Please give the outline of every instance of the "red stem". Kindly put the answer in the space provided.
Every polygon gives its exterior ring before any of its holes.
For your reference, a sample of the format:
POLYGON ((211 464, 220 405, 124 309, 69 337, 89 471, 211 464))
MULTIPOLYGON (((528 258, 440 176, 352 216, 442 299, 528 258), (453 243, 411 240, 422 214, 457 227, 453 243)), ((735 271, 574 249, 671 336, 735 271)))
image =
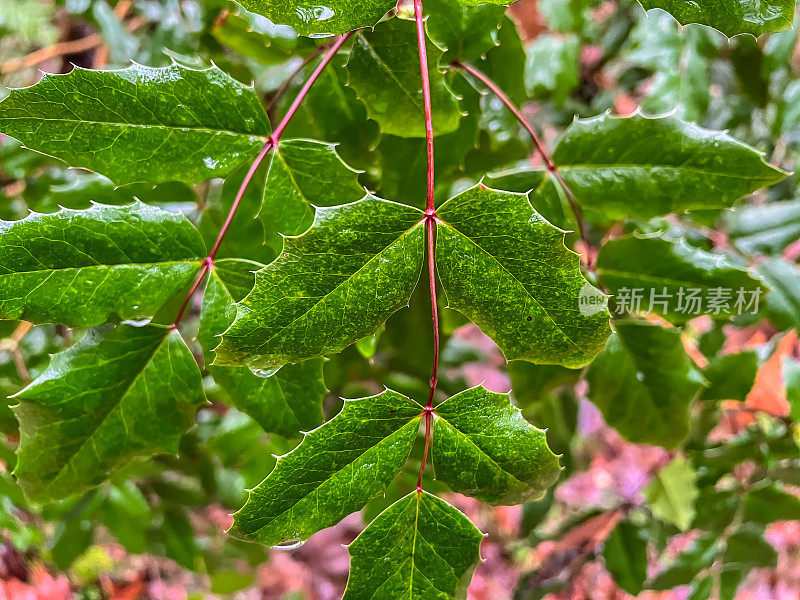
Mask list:
POLYGON ((547 169, 554 177, 566 196, 576 220, 581 238, 586 248, 586 261, 589 269, 593 269, 593 261, 591 257, 591 248, 586 233, 581 211, 573 193, 563 178, 558 169, 532 125, 528 121, 499 86, 484 73, 468 63, 454 61, 451 66, 462 69, 480 81, 501 100, 528 132, 532 138, 537 151, 545 164, 547 169))
POLYGON ((204 261, 196 279, 192 287, 183 302, 171 327, 175 330, 181 321, 191 299, 198 288, 206 273, 212 270, 215 257, 239 207, 241 201, 257 170, 269 152, 276 147, 281 136, 311 88, 342 46, 355 31, 352 31, 338 37, 316 69, 304 84, 279 125, 274 130, 254 160, 239 189, 224 223, 210 252, 204 261))
POLYGON ((422 481, 432 439, 432 425, 433 401, 438 382, 439 352, 440 341, 439 336, 438 309, 435 275, 435 233, 436 219, 434 195, 434 135, 433 131, 431 97, 422 4, 421 0, 414 0, 415 18, 416 22, 423 96, 425 119, 427 159, 427 192, 425 225, 427 237, 427 250, 433 333, 433 357, 432 374, 430 380, 430 390, 424 413, 425 419, 425 444, 417 482, 417 491, 422 492, 422 481))

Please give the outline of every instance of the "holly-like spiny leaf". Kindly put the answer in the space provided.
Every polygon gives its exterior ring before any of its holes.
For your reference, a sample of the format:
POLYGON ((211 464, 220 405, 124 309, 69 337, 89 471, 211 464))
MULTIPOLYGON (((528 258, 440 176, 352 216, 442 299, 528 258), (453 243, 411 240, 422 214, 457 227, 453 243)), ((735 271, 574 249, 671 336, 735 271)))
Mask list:
POLYGON ((193 183, 225 175, 252 156, 264 143, 270 132, 269 122, 254 90, 241 84, 217 68, 194 70, 176 64, 163 68, 152 68, 136 64, 123 70, 98 71, 76 68, 66 75, 46 75, 34 86, 13 91, 0 104, 0 132, 15 137, 31 149, 63 160, 73 167, 82 167, 104 174, 116 183, 179 181, 193 183))
POLYGON ((609 334, 608 313, 603 306, 582 315, 580 305, 581 296, 603 296, 581 276, 578 255, 564 247, 564 231, 553 226, 532 209, 526 196, 476 186, 445 202, 438 210, 436 252, 438 273, 450 306, 467 316, 498 344, 508 360, 521 359, 536 363, 557 364, 573 367, 584 366, 601 350, 609 334))
POLYGON ((785 30, 792 26, 795 4, 792 0, 706 0, 700 3, 687 0, 638 0, 646 10, 657 8, 667 11, 681 24, 698 23, 712 27, 731 37, 739 34, 746 33, 757 36, 765 32, 773 32, 785 30))
POLYGON ((438 479, 449 485, 454 491, 475 497, 490 504, 518 504, 541 497, 558 478, 560 471, 558 458, 547 446, 545 432, 530 425, 521 414, 519 409, 511 405, 509 394, 494 393, 480 386, 457 394, 436 407, 431 452, 431 458, 438 479))
POLYGON ((444 501, 426 492, 415 491, 396 502, 379 515, 348 547, 351 558, 351 570, 343 600, 393 600, 399 598, 410 600, 464 600, 472 574, 480 559, 480 545, 483 535, 461 512, 444 501))
POLYGON ((326 0, 324 4, 314 0, 241 0, 241 5, 249 11, 261 14, 277 24, 291 26, 303 36, 316 36, 340 34, 360 28, 373 26, 390 10, 396 5, 396 0, 326 0))
POLYGON ((176 330, 154 325, 139 327, 123 324, 114 329, 106 328, 91 330, 73 347, 54 356, 44 373, 16 396, 20 403, 14 410, 20 424, 20 443, 15 474, 27 495, 38 501, 50 501, 83 491, 100 483, 116 469, 128 463, 135 457, 177 452, 180 438, 193 422, 196 408, 205 399, 199 370, 191 353, 176 330))
POLYGON ((659 445, 669 448, 677 447, 687 436, 690 428, 689 413, 692 401, 706 382, 685 351, 677 330, 642 321, 619 321, 614 324, 617 332, 609 338, 606 348, 590 366, 587 375, 589 386, 589 399, 600 409, 607 423, 629 441, 659 445))
MULTIPOLYGON (((347 67, 350 79, 348 85, 353 88, 366 107, 369 116, 379 124, 382 132, 403 137, 425 137, 425 119, 419 67, 418 43, 414 22, 394 18, 378 25, 373 31, 365 31, 357 34, 347 67)), ((457 128, 461 116, 456 99, 437 66, 443 53, 428 43, 428 64, 430 72, 433 126, 437 134, 449 133, 457 128)))
POLYGON ((130 319, 152 316, 174 295, 191 283, 205 254, 205 247, 198 232, 185 217, 137 202, 123 207, 96 205, 81 211, 65 209, 53 214, 33 213, 21 221, 0 221, 0 317, 39 322, 54 322, 70 326, 93 326, 115 319, 130 319))
POLYGON ((247 503, 234 517, 234 526, 237 533, 270 546, 304 540, 319 530, 334 525, 347 515, 360 509, 372 498, 383 492, 406 461, 417 436, 423 406, 396 392, 387 390, 377 396, 346 401, 340 413, 319 428, 307 434, 301 443, 290 453, 281 457, 268 477, 250 492, 247 503))
POLYGON ((236 320, 223 337, 217 352, 216 364, 224 366, 246 366, 257 369, 265 369, 337 352, 356 341, 373 333, 392 314, 407 303, 420 275, 424 252, 422 211, 368 196, 364 200, 343 206, 318 209, 313 227, 300 237, 286 237, 281 257, 257 273, 254 290, 239 304, 236 320))

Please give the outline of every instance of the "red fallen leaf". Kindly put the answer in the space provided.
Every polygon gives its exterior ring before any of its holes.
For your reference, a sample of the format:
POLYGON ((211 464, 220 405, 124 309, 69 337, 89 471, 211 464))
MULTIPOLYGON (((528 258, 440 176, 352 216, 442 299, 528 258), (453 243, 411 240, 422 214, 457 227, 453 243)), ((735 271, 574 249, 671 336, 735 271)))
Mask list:
POLYGON ((787 416, 791 408, 786 398, 786 394, 782 376, 782 362, 784 357, 792 356, 797 342, 797 332, 793 329, 781 339, 773 355, 759 368, 753 388, 745 400, 745 405, 749 408, 761 411, 774 416, 787 416))

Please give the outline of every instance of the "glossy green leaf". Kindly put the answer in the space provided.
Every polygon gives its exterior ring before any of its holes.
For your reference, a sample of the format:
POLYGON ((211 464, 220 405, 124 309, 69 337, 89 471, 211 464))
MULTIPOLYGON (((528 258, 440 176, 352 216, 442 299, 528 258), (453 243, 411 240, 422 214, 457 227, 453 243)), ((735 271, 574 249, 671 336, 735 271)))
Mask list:
POLYGON ((726 222, 729 238, 741 250, 748 253, 756 253, 775 254, 779 253, 800 237, 800 201, 777 202, 758 206, 744 206, 731 213, 726 222))
POLYGON ((674 525, 684 532, 689 528, 695 513, 694 503, 699 491, 695 483, 697 475, 688 460, 680 457, 675 459, 657 473, 649 484, 642 490, 650 509, 656 517, 674 525))
POLYGON ((688 435, 690 427, 690 408, 695 397, 706 381, 686 353, 677 330, 642 321, 623 321, 614 323, 618 333, 611 336, 603 353, 590 365, 587 375, 589 386, 589 399, 600 409, 607 423, 628 440, 637 443, 655 444, 669 448, 677 447, 688 435))
POLYGON ((261 14, 277 24, 290 26, 305 36, 316 36, 340 34, 357 29, 373 26, 397 3, 392 0, 327 0, 323 3, 309 0, 241 0, 241 5, 249 11, 261 14))
POLYGON ((487 503, 513 505, 540 498, 558 478, 560 471, 558 457, 548 448, 545 432, 530 425, 521 414, 519 409, 512 405, 508 394, 495 393, 479 386, 459 393, 436 407, 434 428, 431 449, 431 458, 438 479, 450 486, 454 491, 475 497, 487 503))
POLYGON ((639 0, 643 7, 648 10, 656 8, 666 10, 682 24, 698 23, 712 27, 730 37, 747 32, 755 36, 765 32, 773 32, 785 30, 792 26, 795 5, 793 0, 711 0, 701 3, 693 2, 689 0, 639 0))
POLYGON ((540 35, 528 50, 525 71, 525 85, 531 95, 538 98, 551 98, 561 108, 569 95, 579 82, 580 40, 574 35, 563 36, 540 35))
POLYGON ((362 201, 339 207, 318 209, 313 227, 302 236, 286 238, 283 251, 278 259, 257 273, 254 290, 239 304, 236 320, 223 337, 217 352, 216 364, 227 366, 243 365, 258 369, 268 369, 288 363, 339 352, 345 347, 372 333, 395 311, 407 304, 420 274, 424 255, 422 211, 369 196, 362 201))
POLYGON ((576 121, 567 129, 554 150, 553 157, 562 175, 584 210, 606 219, 645 218, 689 210, 730 207, 739 197, 782 180, 787 174, 765 163, 762 154, 723 132, 707 130, 673 116, 649 117, 638 114, 623 119, 605 114, 594 118, 576 121))
POLYGON ((180 438, 193 422, 197 406, 205 400, 200 373, 191 353, 177 332, 165 327, 151 325, 140 327, 124 324, 116 328, 91 330, 73 347, 53 357, 50 365, 39 378, 17 395, 20 404, 15 408, 21 432, 16 475, 28 497, 40 501, 49 501, 88 489, 104 480, 115 470, 137 457, 177 452, 180 438))
POLYGON ((498 191, 476 186, 447 201, 436 211, 441 222, 437 226, 436 256, 438 273, 450 307, 462 312, 496 342, 509 360, 522 359, 535 363, 558 364, 573 367, 584 366, 601 350, 609 334, 608 313, 602 305, 581 313, 581 297, 603 298, 602 294, 585 281, 580 271, 578 256, 564 246, 564 232, 544 220, 529 204, 525 195, 498 191))
POLYGON ((198 233, 186 218, 138 202, 129 206, 117 207, 95 205, 83 212, 65 209, 53 214, 33 213, 23 220, 0 222, 0 316, 37 322, 54 322, 72 326, 98 325, 113 319, 129 319, 151 316, 171 297, 185 288, 194 279, 205 251, 204 244, 198 233))
POLYGON ((454 60, 471 61, 478 60, 498 44, 498 32, 506 11, 501 7, 486 3, 471 7, 458 0, 428 0, 424 7, 429 15, 426 24, 426 30, 430 39, 445 51, 443 60, 450 63, 454 60))
POLYGON ((227 174, 255 153, 263 144, 270 131, 266 115, 253 89, 241 84, 217 68, 198 71, 175 64, 162 69, 137 65, 114 71, 93 71, 76 68, 66 75, 44 75, 40 82, 32 87, 13 91, 0 105, 0 131, 17 138, 31 149, 63 160, 73 167, 82 167, 104 174, 118 184, 142 181, 154 183, 173 180, 194 183, 227 174))
POLYGON ((629 521, 620 521, 610 535, 604 544, 603 555, 605 567, 612 576, 616 584, 625 591, 635 596, 641 592, 647 576, 648 557, 647 548, 648 537, 647 532, 629 521))
POLYGON ((689 244, 684 240, 672 240, 661 237, 626 236, 611 240, 604 245, 597 259, 597 268, 603 282, 615 297, 615 301, 620 312, 654 312, 674 322, 682 322, 701 315, 708 315, 714 318, 726 318, 747 313, 754 314, 758 312, 758 301, 766 291, 762 285, 724 255, 707 252, 689 244))
POLYGON ((480 561, 480 544, 484 535, 456 508, 428 493, 414 491, 393 504, 379 515, 348 547, 351 558, 351 570, 343 600, 393 600, 399 598, 410 600, 464 600, 473 571, 480 561))
POLYGON ((311 140, 284 140, 271 154, 270 164, 263 189, 263 199, 259 217, 265 228, 266 243, 279 252, 282 246, 282 236, 299 235, 308 229, 314 221, 315 207, 328 207, 350 203, 362 199, 366 191, 358 182, 357 173, 342 162, 335 150, 335 145, 311 140))
MULTIPOLYGON (((375 30, 357 33, 348 64, 349 83, 366 107, 369 117, 378 123, 382 132, 403 137, 425 137, 425 122, 416 30, 414 22, 395 18, 376 26, 375 30)), ((457 128, 461 116, 456 99, 437 67, 443 53, 428 43, 427 48, 430 73, 434 131, 438 134, 450 133, 457 128)))
POLYGON ((765 298, 764 309, 766 314, 776 327, 783 329, 800 328, 800 270, 797 264, 781 258, 769 258, 757 264, 756 271, 758 275, 770 289, 765 298))
POLYGON ((757 352, 752 351, 744 351, 740 353, 730 354, 712 359, 702 373, 709 382, 709 386, 702 391, 700 398, 704 400, 733 400, 744 401, 753 386, 759 365, 757 352))
POLYGON ((347 515, 360 509, 372 498, 383 492, 408 458, 419 428, 422 407, 411 399, 387 389, 382 394, 372 397, 345 401, 342 411, 327 423, 306 435, 302 442, 290 453, 281 457, 268 477, 250 492, 247 504, 234 515, 236 532, 269 546, 305 540, 317 531, 335 524, 347 515))

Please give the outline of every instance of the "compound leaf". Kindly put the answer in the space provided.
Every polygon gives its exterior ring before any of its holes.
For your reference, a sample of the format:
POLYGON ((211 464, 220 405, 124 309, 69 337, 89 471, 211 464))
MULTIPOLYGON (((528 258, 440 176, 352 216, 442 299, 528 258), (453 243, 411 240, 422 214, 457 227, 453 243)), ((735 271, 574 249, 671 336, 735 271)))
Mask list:
POLYGON ((476 186, 445 202, 437 212, 439 219, 436 244, 437 270, 450 306, 467 316, 498 344, 508 360, 521 359, 536 363, 557 364, 573 367, 584 366, 601 350, 609 334, 608 313, 603 305, 582 315, 579 304, 581 295, 603 295, 585 280, 580 272, 578 256, 564 246, 564 231, 551 225, 532 208, 526 196, 476 186))
POLYGON ((262 14, 275 23, 281 25, 289 25, 302 35, 316 37, 326 35, 342 34, 360 28, 373 26, 390 10, 396 5, 396 1, 390 0, 326 0, 324 4, 314 0, 243 0, 239 3, 249 11, 262 14))
POLYGON ((197 406, 205 400, 200 372, 191 353, 178 332, 166 327, 151 325, 140 327, 123 324, 114 329, 92 329, 73 347, 54 356, 48 368, 34 381, 16 396, 21 403, 13 409, 20 423, 20 443, 15 473, 26 494, 37 501, 50 501, 83 491, 102 482, 114 471, 137 457, 165 453, 177 453, 180 437, 192 424, 197 406))
POLYGON ((638 114, 623 119, 606 114, 594 118, 576 121, 567 129, 554 150, 553 158, 566 182, 584 209, 604 219, 647 218, 694 209, 725 208, 744 195, 784 179, 786 173, 766 163, 760 152, 734 139, 724 132, 712 131, 684 121, 675 116, 648 117, 638 114))
POLYGON ((152 316, 168 300, 192 281, 205 254, 204 244, 198 232, 185 217, 137 202, 123 207, 95 205, 86 210, 63 209, 53 214, 33 213, 20 221, 0 221, 0 314, 3 318, 24 319, 36 322, 55 322, 70 326, 96 326, 113 318, 128 319, 152 316))
POLYGON ((98 71, 76 68, 66 75, 45 74, 37 85, 12 91, 0 104, 0 131, 16 138, 31 149, 63 160, 71 166, 87 168, 107 176, 116 183, 180 181, 192 184, 229 173, 257 151, 270 133, 269 122, 254 90, 238 82, 217 68, 194 70, 176 64, 163 68, 152 68, 136 64, 123 70, 98 71))
POLYGON ((343 600, 392 600, 398 598, 413 600, 464 600, 472 574, 480 559, 480 545, 483 535, 466 516, 446 502, 426 492, 415 491, 387 507, 348 547, 351 558, 351 570, 343 600))
POLYGON ((607 423, 631 442, 654 444, 669 448, 677 447, 687 436, 690 428, 689 413, 692 401, 706 381, 686 353, 677 330, 642 321, 619 321, 615 323, 617 333, 611 336, 603 353, 590 365, 587 376, 590 389, 589 398, 601 411, 607 423))
POLYGON ((408 303, 421 271, 424 252, 422 212, 414 208, 368 196, 361 201, 338 207, 317 209, 314 226, 301 236, 285 238, 284 249, 277 260, 256 273, 255 288, 238 306, 236 319, 217 349, 216 364, 224 366, 246 366, 257 369, 265 369, 337 352, 375 331, 390 315, 408 303))
POLYGON ((377 396, 346 401, 340 413, 316 430, 309 432, 294 450, 278 459, 276 466, 269 476, 250 492, 247 502, 234 516, 236 532, 269 546, 305 540, 317 531, 335 524, 347 515, 360 509, 372 498, 383 492, 408 458, 419 428, 422 406, 395 391, 387 390, 377 396))
MULTIPOLYGON (((367 110, 369 117, 378 123, 383 133, 406 137, 425 137, 425 120, 419 66, 418 46, 415 25, 412 21, 394 18, 377 26, 373 31, 358 32, 347 66, 350 78, 348 85, 354 89, 367 110)), ((428 48, 428 63, 430 74, 434 129, 437 135, 448 133, 457 129, 461 116, 456 99, 437 66, 443 53, 429 43, 428 48)))
POLYGON ((541 497, 549 486, 557 481, 560 471, 558 458, 547 446, 545 432, 530 425, 524 418, 518 408, 511 405, 509 394, 494 393, 480 386, 459 393, 436 407, 431 452, 437 478, 450 486, 454 491, 475 497, 490 504, 518 504, 541 497))
POLYGON ((795 4, 792 0, 710 0, 700 3, 689 0, 638 0, 646 10, 657 8, 667 11, 681 24, 698 23, 712 27, 731 37, 745 32, 757 37, 760 33, 781 31, 792 27, 795 4))

